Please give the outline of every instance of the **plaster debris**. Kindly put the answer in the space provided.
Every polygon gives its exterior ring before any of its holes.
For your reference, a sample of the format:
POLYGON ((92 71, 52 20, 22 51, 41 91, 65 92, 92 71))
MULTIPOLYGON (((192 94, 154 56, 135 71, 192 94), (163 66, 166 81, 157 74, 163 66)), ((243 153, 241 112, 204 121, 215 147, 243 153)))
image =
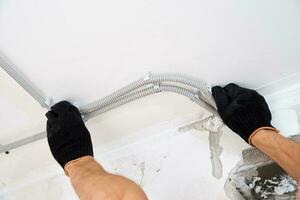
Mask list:
POLYGON ((297 187, 297 184, 295 180, 289 176, 285 174, 283 175, 277 176, 267 179, 263 179, 260 177, 253 177, 253 178, 248 185, 253 194, 254 193, 256 194, 254 195, 260 199, 265 199, 270 198, 276 196, 281 196, 285 194, 291 193, 296 191, 297 187))
POLYGON ((286 172, 270 159, 263 159, 259 158, 258 153, 254 151, 245 150, 249 153, 253 153, 248 160, 249 156, 243 157, 241 161, 231 171, 225 184, 225 191, 227 195, 230 199, 240 200, 261 199, 291 200, 295 198, 295 193, 297 186, 296 181, 286 174, 286 172), (257 160, 254 159, 254 155, 258 156, 257 160))

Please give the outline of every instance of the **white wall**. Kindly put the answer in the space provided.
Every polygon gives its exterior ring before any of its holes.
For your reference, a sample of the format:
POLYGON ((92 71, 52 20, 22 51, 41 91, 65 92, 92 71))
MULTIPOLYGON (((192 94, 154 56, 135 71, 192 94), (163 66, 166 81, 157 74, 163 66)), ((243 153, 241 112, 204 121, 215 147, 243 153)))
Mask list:
MULTIPOLYGON (((152 132, 152 136, 128 145, 116 148, 112 151, 102 153, 96 148, 96 157, 105 168, 111 172, 124 175, 130 178, 141 185, 151 200, 160 200, 171 199, 175 200, 190 199, 226 199, 223 187, 224 182, 229 171, 232 167, 232 163, 236 163, 240 159, 238 154, 232 153, 228 147, 221 158, 227 160, 224 163, 224 172, 225 176, 220 180, 214 179, 211 175, 210 153, 207 138, 207 132, 199 132, 193 131, 182 133, 178 132, 176 126, 163 131, 162 126, 157 126, 143 131, 152 132)), ((57 199, 55 200, 77 199, 68 181, 64 176, 59 166, 57 165, 50 167, 29 172, 28 177, 3 189, 2 200, 14 200, 21 199, 25 200, 44 199, 57 199)), ((238 138, 231 134, 230 138, 234 138, 232 142, 240 142, 238 138)), ((145 134, 142 131, 135 134, 145 134)), ((232 133, 224 133, 226 135, 232 133)))

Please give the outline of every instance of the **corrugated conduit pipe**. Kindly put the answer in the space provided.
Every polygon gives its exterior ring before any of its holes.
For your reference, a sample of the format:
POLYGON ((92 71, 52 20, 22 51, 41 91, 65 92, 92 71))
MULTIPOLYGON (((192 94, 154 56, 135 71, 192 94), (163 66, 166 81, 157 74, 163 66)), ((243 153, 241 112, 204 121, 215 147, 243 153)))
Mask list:
POLYGON ((177 93, 179 94, 187 97, 210 112, 214 114, 216 114, 216 113, 215 109, 205 102, 198 98, 197 97, 194 92, 192 92, 186 89, 176 86, 164 84, 160 84, 157 88, 150 87, 130 93, 129 95, 123 96, 115 101, 113 101, 101 107, 98 107, 92 111, 84 115, 86 117, 83 117, 89 119, 97 115, 113 109, 143 97, 153 94, 163 92, 170 92, 177 93))
MULTIPOLYGON (((219 116, 217 112, 215 103, 211 95, 208 91, 208 87, 202 83, 177 74, 167 74, 153 75, 149 73, 142 79, 136 81, 128 85, 106 97, 78 108, 79 109, 85 121, 90 119, 100 114, 116 108, 120 106, 152 94, 163 92, 173 92, 187 97, 210 112, 215 116, 219 116)), ((46 97, 20 72, 11 64, 0 56, 0 66, 22 87, 37 101, 44 107, 49 110, 53 103, 51 99, 46 97)), ((215 134, 214 137, 214 141, 209 140, 213 145, 210 144, 211 155, 212 159, 213 174, 216 178, 220 178, 222 175, 221 169, 217 166, 222 166, 219 156, 216 149, 220 143, 215 141, 219 141, 220 133, 217 139, 215 134)), ((10 150, 46 137, 46 133, 43 132, 0 147, 0 153, 10 150)), ((212 131, 210 134, 214 134, 212 131)))
POLYGON ((215 108, 216 108, 215 103, 211 96, 212 95, 208 92, 208 88, 205 84, 195 81, 189 79, 180 75, 174 74, 165 74, 155 75, 147 74, 144 79, 141 79, 130 84, 104 98, 84 106, 79 109, 82 113, 89 113, 99 109, 100 108, 110 103, 114 100, 142 87, 146 86, 151 84, 155 86, 156 84, 159 88, 159 84, 163 82, 175 83, 184 85, 189 86, 195 88, 200 92, 196 95, 201 97, 198 97, 209 105, 215 108))

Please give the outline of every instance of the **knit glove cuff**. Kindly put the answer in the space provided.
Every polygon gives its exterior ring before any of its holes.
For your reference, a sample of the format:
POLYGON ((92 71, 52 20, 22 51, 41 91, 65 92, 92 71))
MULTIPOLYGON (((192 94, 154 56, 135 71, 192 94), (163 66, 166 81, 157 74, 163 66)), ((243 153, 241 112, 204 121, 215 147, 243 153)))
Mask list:
POLYGON ((279 132, 276 128, 272 127, 262 127, 257 129, 250 135, 250 136, 248 140, 249 144, 253 146, 254 146, 252 142, 252 138, 253 138, 255 134, 262 130, 269 130, 279 134, 279 132))
POLYGON ((275 128, 271 125, 270 121, 264 121, 265 117, 255 113, 250 111, 244 112, 239 112, 235 113, 234 117, 225 121, 225 125, 226 123, 233 131, 237 133, 248 143, 249 139, 249 138, 254 131, 262 127, 270 127, 275 128))

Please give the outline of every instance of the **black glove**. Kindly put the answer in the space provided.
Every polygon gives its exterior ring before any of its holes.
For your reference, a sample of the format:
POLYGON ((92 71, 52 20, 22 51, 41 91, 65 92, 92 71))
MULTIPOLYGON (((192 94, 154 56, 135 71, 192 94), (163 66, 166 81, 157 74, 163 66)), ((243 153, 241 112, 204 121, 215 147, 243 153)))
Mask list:
POLYGON ((50 147, 52 154, 58 163, 64 168, 65 164, 75 159, 88 155, 93 156, 93 149, 90 134, 85 125, 81 117, 81 115, 78 109, 67 101, 63 101, 58 103, 51 107, 51 111, 46 113, 47 121, 47 133, 48 143, 50 147))
POLYGON ((243 88, 235 84, 231 83, 223 88, 219 86, 212 87, 212 94, 216 102, 218 111, 221 117, 224 122, 231 130, 235 132, 239 135, 247 142, 249 141, 249 138, 253 132, 259 128, 264 127, 272 127, 271 122, 271 113, 265 100, 257 91, 249 89, 243 88))

